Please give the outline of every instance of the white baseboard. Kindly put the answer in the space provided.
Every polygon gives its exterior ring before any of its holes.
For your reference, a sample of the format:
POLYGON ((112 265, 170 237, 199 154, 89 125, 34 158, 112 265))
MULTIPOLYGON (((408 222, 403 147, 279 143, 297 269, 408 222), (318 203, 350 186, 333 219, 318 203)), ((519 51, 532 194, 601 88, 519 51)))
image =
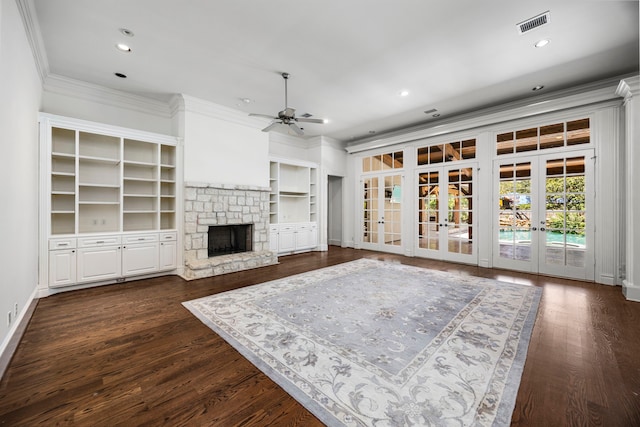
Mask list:
POLYGON ((27 302, 19 313, 14 322, 7 335, 0 346, 0 378, 2 378, 16 350, 36 307, 38 299, 36 297, 38 290, 35 288, 27 302))
POLYGON ((636 302, 640 302, 640 287, 635 286, 631 283, 629 283, 626 279, 623 283, 623 294, 627 300, 633 301, 636 302))

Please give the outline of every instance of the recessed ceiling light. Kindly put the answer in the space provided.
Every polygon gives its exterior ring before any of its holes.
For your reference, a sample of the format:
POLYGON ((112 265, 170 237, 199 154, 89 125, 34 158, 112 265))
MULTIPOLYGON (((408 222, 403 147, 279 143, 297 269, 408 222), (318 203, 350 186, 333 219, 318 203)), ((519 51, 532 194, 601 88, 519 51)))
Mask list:
POLYGON ((252 102, 253 101, 249 98, 240 98, 240 99, 243 103, 248 104, 252 102))
POLYGON ((120 31, 122 34, 128 37, 133 37, 134 35, 134 33, 130 30, 125 28, 121 28, 120 31))
POLYGON ((549 42, 549 40, 547 39, 542 39, 535 43, 534 47, 538 48, 546 46, 549 42))
POLYGON ((440 114, 438 113, 434 114, 433 113, 432 117, 436 118, 440 116, 440 114))
POLYGON ((403 90, 399 92, 399 96, 404 97, 408 96, 409 95, 409 91, 407 90, 403 90))
POLYGON ((538 85, 534 87, 530 90, 535 91, 539 91, 543 89, 545 87, 542 85, 538 85))
POLYGON ((120 78, 123 78, 124 79, 128 77, 126 75, 122 73, 117 72, 113 74, 116 74, 114 75, 120 78))
POLYGON ((123 52, 131 52, 131 48, 127 45, 122 43, 118 43, 116 46, 117 49, 123 52))

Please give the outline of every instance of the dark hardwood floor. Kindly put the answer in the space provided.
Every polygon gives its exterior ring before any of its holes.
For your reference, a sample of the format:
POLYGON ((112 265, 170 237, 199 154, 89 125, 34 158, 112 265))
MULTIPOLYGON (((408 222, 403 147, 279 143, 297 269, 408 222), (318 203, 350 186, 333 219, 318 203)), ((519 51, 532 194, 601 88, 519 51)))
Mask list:
POLYGON ((320 422, 181 305, 183 301, 364 257, 399 260, 403 263, 462 274, 471 274, 505 281, 533 284, 544 289, 512 420, 514 426, 640 426, 640 303, 626 302, 620 288, 373 252, 332 247, 329 251, 281 257, 279 265, 189 282, 170 276, 64 293, 40 300, 16 353, 0 383, 0 426, 41 426, 67 425, 90 426, 319 426, 320 422))

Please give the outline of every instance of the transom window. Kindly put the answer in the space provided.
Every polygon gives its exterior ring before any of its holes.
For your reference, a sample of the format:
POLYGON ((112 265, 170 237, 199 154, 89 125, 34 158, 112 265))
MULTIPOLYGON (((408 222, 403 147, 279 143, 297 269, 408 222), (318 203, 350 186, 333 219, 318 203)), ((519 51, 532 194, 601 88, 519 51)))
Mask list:
POLYGON ((418 152, 417 161, 418 165, 436 164, 446 162, 452 162, 469 159, 474 159, 476 152, 476 139, 467 139, 469 140, 464 140, 418 148, 418 152))
POLYGON ((541 150, 553 148, 570 146, 590 143, 590 120, 587 118, 577 120, 524 129, 497 134, 496 141, 497 155, 501 155, 541 150))
POLYGON ((382 171, 382 170, 403 169, 403 154, 402 150, 397 152, 387 153, 363 158, 362 168, 363 172, 382 171))

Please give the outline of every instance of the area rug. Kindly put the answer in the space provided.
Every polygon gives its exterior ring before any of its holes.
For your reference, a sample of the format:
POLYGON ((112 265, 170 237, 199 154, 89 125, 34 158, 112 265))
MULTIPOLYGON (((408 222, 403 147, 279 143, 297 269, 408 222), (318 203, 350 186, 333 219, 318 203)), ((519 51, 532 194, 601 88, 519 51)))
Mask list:
POLYGON ((370 259, 362 259, 343 264, 185 302, 184 306, 223 338, 328 426, 509 426, 541 292, 540 288, 442 272, 370 259))

